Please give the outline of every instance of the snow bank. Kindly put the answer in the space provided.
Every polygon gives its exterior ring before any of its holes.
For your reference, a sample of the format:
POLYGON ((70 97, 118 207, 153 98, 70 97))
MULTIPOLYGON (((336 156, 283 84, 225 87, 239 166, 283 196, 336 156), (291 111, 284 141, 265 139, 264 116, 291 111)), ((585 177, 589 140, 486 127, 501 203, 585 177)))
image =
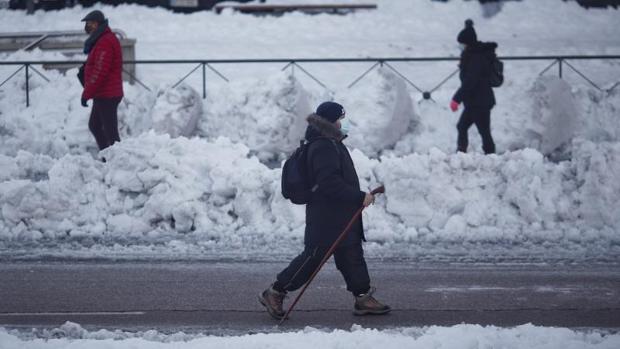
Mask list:
MULTIPOLYGON (((164 244, 167 255, 175 255, 179 249, 208 258, 287 254, 299 248, 303 232, 303 206, 290 205, 280 194, 280 170, 266 168, 244 145, 221 138, 211 142, 196 138, 190 139, 148 133, 122 142, 102 152, 108 162, 102 163, 87 155, 67 155, 59 159, 23 152, 14 157, 1 156, 0 187, 0 244, 13 252, 32 245, 48 246, 51 251, 70 254, 73 249, 91 249, 141 246, 148 248, 164 244)), ((368 239, 388 256, 413 256, 418 250, 406 248, 412 244, 438 251, 451 245, 484 243, 528 248, 540 245, 561 250, 587 246, 593 251, 608 252, 619 243, 620 212, 617 203, 620 186, 614 179, 620 176, 620 143, 583 143, 575 144, 574 160, 558 163, 548 162, 538 151, 527 149, 502 155, 446 154, 438 150, 403 157, 385 156, 378 160, 369 158, 357 149, 352 154, 364 189, 383 182, 388 192, 365 214, 368 239)))
POLYGON ((376 169, 377 181, 387 183, 386 202, 386 213, 396 215, 403 224, 401 229, 416 229, 421 238, 443 241, 487 241, 515 243, 529 241, 533 243, 570 241, 586 243, 597 239, 618 242, 617 230, 620 225, 616 207, 603 208, 606 203, 618 201, 620 186, 609 181, 609 174, 619 174, 620 168, 616 163, 620 152, 619 143, 599 144, 587 143, 576 145, 578 149, 577 160, 556 164, 546 161, 539 152, 529 149, 508 153, 502 156, 488 156, 461 154, 449 155, 437 150, 431 151, 428 155, 414 154, 401 158, 385 158, 376 169), (592 215, 594 211, 602 210, 600 215, 592 215))
POLYGON ((210 143, 197 139, 180 138, 176 139, 151 133, 122 142, 103 153, 108 162, 104 164, 87 155, 68 155, 54 161, 44 156, 42 162, 32 154, 21 152, 12 161, 3 156, 3 178, 13 177, 1 183, 0 196, 2 211, 2 239, 10 241, 77 241, 85 245, 108 242, 120 244, 170 242, 189 234, 207 244, 215 239, 229 247, 241 243, 243 225, 266 233, 265 220, 269 221, 268 228, 272 228, 271 218, 262 216, 271 213, 268 207, 272 198, 277 174, 259 163, 256 158, 247 158, 249 148, 223 139, 210 143))
POLYGON ((393 148, 396 143, 406 134, 415 132, 415 128, 419 121, 419 116, 415 114, 412 99, 403 79, 399 77, 387 68, 383 67, 374 71, 366 77, 367 81, 360 83, 350 91, 343 91, 335 96, 345 107, 346 113, 352 124, 348 143, 355 148, 359 149, 369 156, 375 157, 384 150, 393 148))
MULTIPOLYGON (((80 104, 81 87, 75 76, 76 70, 70 70, 65 76, 52 71, 46 73, 51 82, 46 82, 39 77, 33 78, 30 84, 31 94, 31 106, 25 107, 25 87, 22 81, 12 80, 7 83, 8 87, 0 90, 0 141, 1 153, 7 155, 15 155, 20 151, 27 151, 57 158, 67 154, 95 154, 98 150, 88 127, 90 108, 83 108, 80 104)), ((173 89, 168 86, 159 86, 153 93, 143 90, 140 86, 124 85, 126 95, 119 106, 119 127, 122 139, 152 130, 173 136, 193 136, 197 131, 198 122, 202 115, 202 99, 192 87, 182 84, 173 89)))
POLYGON ((184 84, 175 89, 166 89, 162 91, 158 91, 158 97, 152 111, 152 129, 159 133, 169 134, 172 138, 180 136, 190 137, 196 134, 198 122, 202 115, 202 100, 198 93, 188 85, 184 84))
POLYGON ((134 333, 102 330, 95 332, 88 332, 76 324, 68 322, 59 329, 46 330, 34 337, 26 337, 16 332, 0 328, 0 346, 9 349, 59 348, 76 347, 87 349, 92 348, 197 348, 264 348, 289 347, 293 342, 297 348, 413 348, 435 348, 439 349, 460 348, 549 348, 583 349, 590 348, 606 349, 620 347, 620 335, 595 331, 573 330, 565 328, 537 327, 529 324, 510 328, 502 328, 493 326, 465 325, 458 325, 451 327, 434 326, 421 328, 406 328, 386 330, 365 329, 355 324, 350 331, 336 330, 329 332, 309 327, 299 332, 267 333, 226 337, 195 335, 189 335, 182 333, 167 335, 152 331, 134 333))
POLYGON ((233 83, 215 91, 209 96, 206 113, 201 121, 201 136, 212 139, 221 136, 227 137, 236 142, 243 142, 263 161, 283 159, 282 154, 292 152, 303 138, 307 124, 305 117, 314 110, 309 103, 309 94, 297 80, 289 73, 280 73, 266 79, 254 79, 238 83, 233 83))
MULTIPOLYGON (((296 146, 303 133, 304 117, 321 102, 330 98, 343 103, 353 126, 349 140, 364 189, 383 182, 389 191, 365 214, 370 255, 392 257, 448 253, 568 254, 585 258, 602 255, 619 256, 618 167, 620 87, 610 92, 596 90, 567 68, 563 80, 537 77, 550 62, 506 62, 506 84, 495 90, 498 102, 492 113, 492 130, 500 155, 480 156, 480 139, 471 128, 470 154, 455 154, 457 114, 446 108, 459 82, 453 78, 425 100, 388 68, 375 69, 351 89, 346 86, 373 64, 299 64, 331 89, 325 92, 305 74, 281 73, 282 65, 216 65, 217 69, 232 81, 227 84, 207 70, 207 100, 201 100, 202 80, 196 73, 176 89, 168 87, 192 69, 186 65, 138 65, 138 75, 153 91, 125 84, 126 95, 118 109, 122 142, 104 153, 109 163, 99 163, 96 145, 87 127, 89 110, 79 105, 81 89, 72 69, 65 76, 53 71, 44 71, 50 83, 33 73, 30 82, 30 108, 25 107, 25 81, 20 73, 0 88, 0 254, 26 256, 41 254, 93 256, 146 255, 209 258, 285 254, 300 250, 304 207, 289 205, 279 194, 279 169, 271 169, 296 146), (543 156, 559 148, 563 154, 550 162, 543 156)), ((186 15, 132 5, 100 6, 112 23, 137 40, 138 59, 209 58, 448 56, 458 54, 455 39, 465 18, 474 18, 479 38, 499 42, 499 55, 520 55, 618 53, 620 29, 617 10, 584 10, 572 1, 507 2, 493 18, 485 18, 477 1, 379 1, 379 9, 344 16, 288 14, 277 17, 202 12, 186 15)), ((0 10, 0 31, 77 29, 86 9, 79 7, 27 16, 23 12, 0 10)), ((397 63, 391 65, 424 89, 430 89, 456 69, 455 62, 397 63)), ((618 64, 611 61, 570 62, 602 86, 611 88, 618 80, 618 64)), ((0 56, 2 60, 61 59, 57 53, 33 51, 0 56)), ((2 66, 0 76, 9 76, 15 69, 2 66)))
POLYGON ((535 82, 531 92, 531 97, 534 102, 532 120, 534 125, 526 126, 526 131, 531 132, 532 136, 537 142, 533 147, 540 150, 545 154, 549 154, 570 142, 576 133, 577 113, 577 108, 572 94, 570 85, 565 81, 557 77, 541 77, 535 82))

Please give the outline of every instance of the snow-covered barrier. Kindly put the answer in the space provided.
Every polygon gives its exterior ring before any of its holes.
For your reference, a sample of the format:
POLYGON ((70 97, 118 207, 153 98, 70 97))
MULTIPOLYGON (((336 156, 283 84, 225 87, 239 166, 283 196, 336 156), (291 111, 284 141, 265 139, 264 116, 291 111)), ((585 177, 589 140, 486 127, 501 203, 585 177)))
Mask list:
MULTIPOLYGON (((48 247, 57 253, 72 253, 67 247, 87 248, 105 256, 111 250, 130 254, 155 248, 161 256, 175 256, 179 251, 199 253, 203 258, 244 255, 285 254, 300 248, 303 231, 303 207, 290 204, 280 196, 280 171, 267 168, 245 146, 223 138, 210 142, 200 139, 175 138, 150 133, 118 143, 104 152, 108 163, 101 163, 88 156, 68 155, 58 160, 21 151, 16 157, 0 156, 0 251, 15 252, 27 246, 48 247)), ((370 159, 357 149, 352 153, 364 189, 384 182, 388 191, 365 214, 367 235, 373 246, 386 256, 412 256, 423 246, 429 254, 453 245, 489 243, 501 248, 515 246, 567 249, 595 245, 599 252, 619 244, 620 210, 617 204, 620 193, 620 184, 613 179, 620 177, 620 143, 575 143, 574 160, 557 163, 546 161, 539 152, 529 149, 496 156, 449 154, 434 150, 426 154, 370 159)))
POLYGON ((295 149, 303 138, 305 129, 307 125, 305 118, 313 109, 309 103, 309 93, 305 91, 303 87, 292 75, 283 72, 266 79, 259 79, 241 83, 233 83, 209 95, 205 116, 201 121, 201 136, 212 139, 222 136, 237 142, 243 142, 263 161, 280 160, 283 153, 288 153, 295 149))

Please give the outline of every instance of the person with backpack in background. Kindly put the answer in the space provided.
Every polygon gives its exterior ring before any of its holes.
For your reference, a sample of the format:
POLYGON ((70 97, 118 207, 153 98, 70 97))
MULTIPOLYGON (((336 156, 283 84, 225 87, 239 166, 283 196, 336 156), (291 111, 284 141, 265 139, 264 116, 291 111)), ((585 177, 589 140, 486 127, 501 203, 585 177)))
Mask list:
MULTIPOLYGON (((280 320, 284 316, 283 301, 287 292, 297 290, 307 282, 333 244, 360 207, 366 207, 374 202, 374 196, 360 190, 359 180, 351 157, 346 146, 342 143, 348 131, 344 108, 340 104, 333 102, 324 102, 317 108, 316 112, 307 117, 308 125, 305 135, 307 143, 301 146, 305 154, 304 158, 309 184, 309 188, 306 206, 306 223, 303 252, 291 261, 289 265, 277 275, 275 282, 258 296, 260 302, 272 317, 280 320)), ((387 314, 392 309, 378 301, 372 296, 374 289, 370 285, 370 280, 361 242, 365 241, 361 216, 354 223, 348 233, 335 250, 334 255, 336 266, 344 278, 348 289, 355 297, 354 315, 387 314)))
POLYGON ((477 36, 473 26, 473 21, 469 19, 465 21, 465 28, 457 35, 457 40, 461 47, 462 51, 459 64, 461 85, 454 95, 450 104, 450 108, 453 112, 457 111, 460 104, 464 103, 464 109, 457 124, 458 135, 457 152, 467 152, 468 144, 468 129, 475 124, 482 139, 482 147, 485 154, 495 153, 495 145, 491 133, 490 116, 491 110, 496 103, 492 86, 498 87, 503 81, 503 65, 497 59, 495 52, 498 45, 493 42, 481 42, 477 40, 477 36))
POLYGON ((85 24, 85 31, 89 36, 85 43, 84 53, 88 55, 85 65, 80 70, 78 77, 83 86, 81 101, 82 107, 88 107, 88 100, 92 99, 93 101, 89 122, 89 129, 94 136, 100 151, 119 141, 117 108, 123 97, 122 74, 122 52, 119 40, 109 27, 108 22, 101 11, 95 10, 86 15, 82 20, 85 24))

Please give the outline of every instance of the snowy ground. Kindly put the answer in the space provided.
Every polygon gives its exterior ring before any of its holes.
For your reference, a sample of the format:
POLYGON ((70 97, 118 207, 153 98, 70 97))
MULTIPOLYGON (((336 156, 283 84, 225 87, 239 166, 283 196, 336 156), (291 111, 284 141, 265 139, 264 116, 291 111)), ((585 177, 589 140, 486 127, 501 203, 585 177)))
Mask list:
MULTIPOLYGON (((26 109, 23 78, 10 80, 0 91, 0 256, 34 259, 43 255, 91 258, 268 258, 273 255, 289 255, 300 249, 303 226, 303 208, 290 205, 279 194, 279 163, 297 142, 304 129, 303 117, 325 98, 343 102, 353 125, 349 143, 364 188, 385 183, 388 192, 365 215, 370 257, 440 259, 448 255, 466 259, 502 258, 590 260, 618 261, 620 246, 620 185, 616 179, 620 174, 620 89, 598 92, 565 66, 565 81, 554 78, 555 68, 539 79, 538 75, 550 62, 506 62, 507 83, 497 91, 498 106, 493 110, 493 128, 499 155, 483 157, 475 129, 470 130, 471 154, 454 154, 457 116, 446 107, 458 82, 453 78, 428 101, 387 67, 375 70, 351 89, 346 87, 372 64, 306 64, 302 65, 330 88, 326 90, 298 71, 279 72, 283 65, 216 65, 232 82, 226 83, 209 71, 206 100, 200 100, 200 74, 196 73, 176 90, 169 86, 191 70, 192 66, 138 66, 138 77, 155 90, 149 92, 138 85, 125 85, 126 96, 119 110, 123 142, 98 155, 87 127, 88 111, 79 105, 80 88, 72 70, 66 76, 45 70, 49 83, 35 75, 31 81, 31 107, 26 109)), ((477 2, 441 2, 420 1, 378 1, 379 9, 342 16, 289 14, 278 17, 257 17, 229 12, 219 15, 207 12, 186 15, 134 6, 102 7, 113 27, 118 27, 137 40, 137 59, 457 56, 455 37, 465 18, 473 18, 480 39, 499 42, 499 55, 620 54, 620 13, 616 10, 585 10, 573 2, 549 0, 506 3, 500 13, 487 19, 477 2)), ((78 8, 27 16, 21 12, 0 10, 0 32, 79 29, 86 9, 78 8)), ((425 90, 431 88, 456 69, 456 62, 392 64, 395 68, 425 90)), ((620 80, 620 61, 573 61, 573 65, 607 89, 620 80)), ((62 58, 55 54, 36 51, 0 56, 3 61, 62 58)), ((2 81, 17 68, 1 66, 2 81)))
POLYGON ((379 346, 383 348, 430 348, 445 349, 454 348, 464 349, 487 348, 555 348, 578 349, 595 348, 606 349, 617 348, 620 344, 620 335, 596 330, 573 330, 561 328, 549 328, 526 325, 510 328, 486 327, 475 325, 459 325, 451 327, 442 327, 406 328, 381 331, 354 326, 350 331, 336 330, 329 332, 308 327, 304 331, 283 333, 263 333, 239 336, 221 337, 180 333, 166 334, 150 331, 136 333, 102 330, 90 332, 73 323, 66 323, 62 327, 51 330, 34 330, 30 333, 26 333, 0 328, 0 346, 10 348, 132 348, 220 348, 224 347, 239 348, 269 348, 294 346, 298 348, 375 348, 379 346))

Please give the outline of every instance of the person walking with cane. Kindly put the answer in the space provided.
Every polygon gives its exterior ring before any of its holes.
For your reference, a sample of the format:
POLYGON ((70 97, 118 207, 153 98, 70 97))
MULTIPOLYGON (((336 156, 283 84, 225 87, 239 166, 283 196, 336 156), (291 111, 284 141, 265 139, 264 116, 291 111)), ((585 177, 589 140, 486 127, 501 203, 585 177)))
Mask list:
POLYGON ((305 137, 309 143, 307 163, 309 176, 315 188, 306 207, 306 223, 303 252, 293 259, 288 266, 277 275, 274 283, 258 295, 259 301, 273 318, 280 320, 284 317, 283 302, 287 292, 294 291, 306 284, 341 233, 350 224, 350 230, 334 250, 334 257, 337 268, 343 276, 348 290, 355 296, 354 315, 386 314, 392 309, 373 298, 374 288, 370 286, 370 280, 362 246, 364 238, 362 217, 357 211, 374 203, 374 195, 360 190, 359 180, 351 157, 346 146, 342 143, 348 131, 348 121, 345 117, 345 110, 340 104, 333 102, 324 102, 307 118, 308 124, 305 137))

